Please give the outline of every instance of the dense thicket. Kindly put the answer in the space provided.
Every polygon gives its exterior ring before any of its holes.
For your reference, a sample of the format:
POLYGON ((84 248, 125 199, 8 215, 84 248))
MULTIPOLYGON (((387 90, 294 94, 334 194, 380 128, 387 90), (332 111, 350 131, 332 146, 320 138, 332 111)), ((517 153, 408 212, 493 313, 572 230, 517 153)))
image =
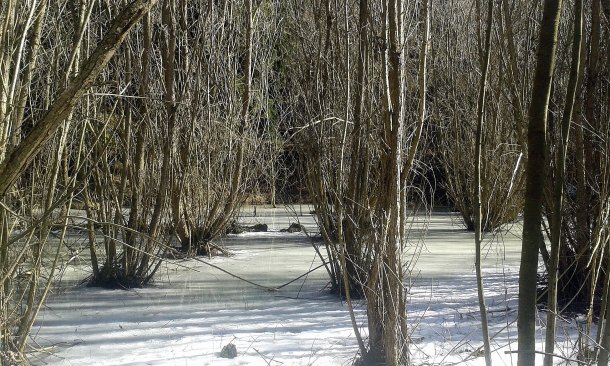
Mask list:
MULTIPOLYGON (((530 2, 515 1, 512 6, 502 6, 493 13, 493 23, 490 53, 490 67, 486 91, 481 161, 482 167, 481 184, 482 188, 483 230, 490 231, 516 219, 522 208, 524 154, 527 146, 525 135, 527 98, 531 77, 526 71, 532 66, 533 43, 520 41, 534 37, 535 19, 525 16, 530 2)), ((436 13, 432 20, 433 31, 438 37, 432 59, 431 97, 432 112, 431 119, 436 129, 432 148, 437 156, 436 162, 442 170, 448 195, 453 207, 460 212, 467 230, 474 230, 475 154, 475 138, 477 115, 478 82, 484 66, 484 23, 487 19, 484 8, 479 1, 447 3, 446 11, 436 13)))
MULTIPOLYGON (((436 178, 468 230, 476 226, 475 192, 481 192, 482 228, 490 233, 518 220, 523 210, 526 171, 534 141, 528 140, 529 112, 542 95, 533 95, 534 71, 540 60, 538 41, 545 24, 540 2, 516 0, 492 4, 491 22, 481 0, 455 0, 431 4, 390 0, 223 0, 142 0, 123 2, 88 0, 31 0, 0 2, 0 353, 3 364, 23 357, 32 323, 62 268, 83 253, 91 263, 90 285, 123 288, 149 284, 163 258, 223 252, 212 241, 225 232, 243 201, 266 201, 273 204, 287 185, 311 199, 325 245, 322 252, 334 290, 348 300, 363 298, 367 303, 368 339, 360 337, 359 325, 353 322, 363 362, 397 364, 409 361, 405 279, 409 269, 407 220, 410 213, 431 201, 436 178), (486 63, 485 24, 491 24, 489 71, 479 86, 486 63), (480 122, 480 185, 475 178, 477 128, 480 122)), ((557 25, 558 42, 551 69, 549 103, 538 112, 547 117, 538 140, 547 142, 538 157, 544 221, 529 228, 534 255, 541 254, 547 273, 538 273, 544 288, 549 278, 550 308, 587 313, 587 332, 598 319, 597 344, 610 345, 610 328, 602 320, 610 314, 609 288, 610 150, 610 0, 576 0, 563 3, 557 25)), ((602 364, 608 353, 595 347, 602 364)))
POLYGON ((3 205, 1 210, 0 283, 1 352, 6 361, 24 351, 28 332, 60 268, 83 252, 91 262, 91 285, 120 288, 146 285, 151 280, 164 255, 203 254, 222 250, 210 242, 224 233, 248 191, 253 192, 254 182, 273 187, 281 167, 275 160, 280 152, 279 119, 269 85, 275 74, 277 29, 281 21, 277 3, 182 1, 137 1, 126 5, 93 1, 42 1, 1 3, 2 42, 0 64, 2 68, 0 162, 3 205), (77 232, 86 233, 87 245, 67 238, 77 232))
POLYGON ((405 215, 408 209, 405 198, 412 193, 403 189, 413 178, 411 171, 422 129, 424 108, 419 101, 425 91, 418 86, 425 81, 425 63, 420 69, 420 61, 426 52, 423 19, 422 5, 372 1, 346 2, 320 1, 292 5, 293 13, 287 27, 293 45, 286 53, 291 81, 289 95, 293 100, 295 132, 293 137, 304 159, 304 172, 330 263, 328 269, 334 289, 346 296, 348 303, 354 298, 365 298, 368 305, 368 346, 359 339, 363 364, 402 363, 407 361, 407 340, 404 280, 408 261, 403 260, 405 215), (305 64, 297 60, 312 60, 305 64))

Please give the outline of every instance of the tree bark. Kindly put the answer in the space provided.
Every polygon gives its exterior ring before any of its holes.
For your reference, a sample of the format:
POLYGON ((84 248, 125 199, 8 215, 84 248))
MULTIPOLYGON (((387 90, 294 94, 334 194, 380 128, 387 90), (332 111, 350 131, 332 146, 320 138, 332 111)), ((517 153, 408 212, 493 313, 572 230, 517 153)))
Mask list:
POLYGON ((161 52, 164 71, 164 106, 166 111, 167 127, 167 134, 165 137, 162 152, 163 156, 158 188, 150 224, 146 248, 143 254, 141 263, 138 266, 138 276, 143 276, 148 269, 150 257, 155 239, 160 229, 162 214, 165 208, 170 185, 170 171, 173 159, 173 148, 177 117, 177 105, 175 99, 174 82, 176 38, 176 31, 173 10, 173 0, 164 0, 162 7, 162 23, 165 29, 163 33, 161 52))
POLYGON ((557 293, 558 271, 560 251, 564 186, 567 151, 572 115, 578 82, 580 63, 582 32, 582 0, 576 0, 574 5, 575 13, 573 32, 572 55, 572 60, 564 110, 560 128, 561 132, 556 151, 555 178, 553 190, 553 213, 551 222, 552 226, 550 235, 551 245, 550 262, 548 268, 549 277, 548 284, 548 307, 545 343, 545 351, 544 366, 552 366, 555 341, 556 318, 558 309, 557 302, 557 293))
POLYGON ((384 4, 385 25, 384 31, 388 48, 384 54, 384 72, 385 76, 383 133, 380 143, 381 157, 380 185, 385 190, 385 194, 379 198, 375 213, 379 217, 377 238, 375 244, 375 257, 372 261, 367 286, 367 307, 369 323, 369 349, 366 360, 367 364, 377 364, 400 365, 408 361, 407 340, 404 323, 407 309, 402 307, 404 293, 401 257, 402 248, 401 227, 400 175, 401 161, 402 122, 400 118, 401 104, 401 54, 400 35, 402 31, 399 19, 401 13, 396 0, 386 0, 384 4))
MULTIPOLYGON (((138 100, 140 114, 142 119, 137 129, 136 136, 135 155, 133 161, 130 204, 130 212, 128 226, 131 230, 127 230, 126 239, 127 244, 124 248, 123 263, 125 273, 129 275, 135 275, 134 249, 136 246, 136 235, 133 230, 139 231, 141 222, 141 204, 143 188, 143 178, 145 163, 145 139, 148 127, 148 101, 143 98, 138 100)), ((140 73, 140 83, 138 92, 140 97, 145 97, 149 92, 149 87, 150 77, 149 66, 152 50, 152 38, 150 14, 147 14, 143 19, 143 46, 142 61, 140 73)))
POLYGON ((536 67, 529 111, 528 138, 528 161, 526 171, 526 185, 521 259, 519 277, 518 343, 518 366, 535 366, 535 322, 537 293, 536 289, 537 279, 538 251, 543 238, 541 230, 542 219, 543 189, 545 178, 546 125, 552 80, 555 65, 558 29, 562 0, 545 0, 539 38, 536 67))

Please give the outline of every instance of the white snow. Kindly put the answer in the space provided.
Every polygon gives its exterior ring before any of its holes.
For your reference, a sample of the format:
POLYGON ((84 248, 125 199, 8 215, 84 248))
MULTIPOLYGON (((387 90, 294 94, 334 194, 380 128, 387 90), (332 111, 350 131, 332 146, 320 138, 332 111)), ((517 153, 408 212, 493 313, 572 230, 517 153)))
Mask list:
MULTIPOLYGON (((32 352, 30 360, 33 364, 72 365, 350 365, 358 350, 346 305, 325 290, 328 280, 327 272, 321 268, 277 291, 267 291, 230 276, 202 262, 188 260, 167 262, 158 273, 153 287, 126 291, 88 288, 76 283, 90 271, 85 264, 74 265, 65 272, 62 286, 48 301, 33 329, 31 346, 40 352, 32 352), (221 348, 230 343, 236 345, 238 356, 233 359, 219 358, 221 348)), ((449 364, 484 365, 484 359, 475 351, 482 346, 473 263, 474 253, 473 236, 460 228, 450 213, 434 213, 430 219, 416 216, 406 257, 418 257, 412 269, 408 312, 412 341, 411 352, 415 365, 449 364)), ((307 206, 293 211, 258 208, 256 217, 249 211, 244 213, 241 221, 247 223, 261 222, 269 225, 272 232, 231 235, 219 241, 236 255, 203 260, 263 286, 278 287, 321 264, 312 247, 310 239, 300 233, 282 233, 278 231, 299 219, 312 233, 316 226, 307 206)), ((484 267, 486 295, 489 313, 494 365, 516 365, 516 354, 504 353, 516 349, 517 278, 520 244, 518 226, 504 235, 486 240, 484 267)), ((558 333, 559 352, 570 358, 575 326, 563 322, 558 333)), ((366 316, 363 304, 358 303, 356 316, 366 337, 366 316)), ((540 343, 545 329, 540 327, 540 343)))

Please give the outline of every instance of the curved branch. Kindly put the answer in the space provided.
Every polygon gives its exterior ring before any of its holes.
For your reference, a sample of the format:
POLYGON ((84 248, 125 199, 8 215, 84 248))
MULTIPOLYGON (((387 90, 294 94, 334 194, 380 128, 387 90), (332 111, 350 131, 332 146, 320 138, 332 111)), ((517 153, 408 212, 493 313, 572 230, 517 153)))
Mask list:
POLYGON ((131 3, 115 18, 105 36, 77 74, 68 84, 35 127, 14 150, 7 159, 0 163, 0 200, 5 196, 12 185, 42 148, 45 142, 49 140, 72 110, 80 98, 93 84, 95 80, 108 63, 136 23, 147 13, 157 0, 136 0, 131 3))

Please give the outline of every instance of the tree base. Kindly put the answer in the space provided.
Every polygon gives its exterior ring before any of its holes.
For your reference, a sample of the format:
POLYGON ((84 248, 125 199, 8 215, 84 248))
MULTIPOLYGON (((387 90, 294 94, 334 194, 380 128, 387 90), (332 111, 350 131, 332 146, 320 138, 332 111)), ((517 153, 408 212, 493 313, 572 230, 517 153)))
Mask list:
POLYGON ((98 276, 93 275, 86 279, 87 287, 98 287, 108 289, 121 289, 142 288, 147 286, 150 281, 148 273, 140 275, 136 274, 127 274, 120 268, 114 268, 108 269, 107 267, 103 267, 100 271, 100 275, 98 276))

